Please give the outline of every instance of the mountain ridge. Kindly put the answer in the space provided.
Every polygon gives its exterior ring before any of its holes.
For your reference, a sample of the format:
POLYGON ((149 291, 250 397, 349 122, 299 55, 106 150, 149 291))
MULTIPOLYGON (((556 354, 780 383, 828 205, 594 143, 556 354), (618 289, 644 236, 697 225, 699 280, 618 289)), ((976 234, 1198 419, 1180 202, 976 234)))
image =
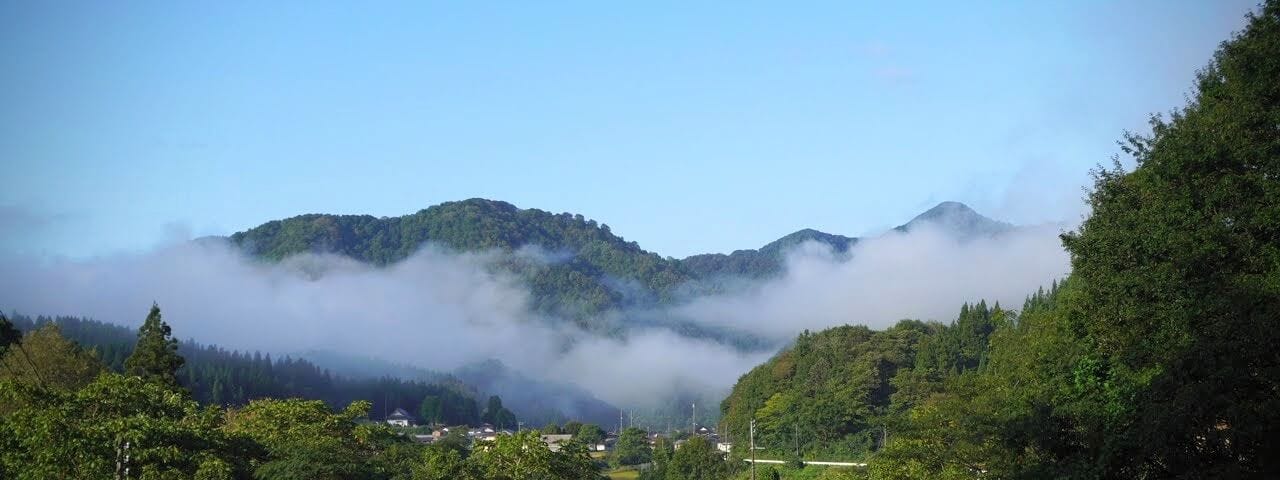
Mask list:
MULTIPOLYGON (((403 260, 428 243, 453 252, 503 251, 493 267, 512 272, 529 286, 533 308, 538 312, 569 319, 586 330, 609 334, 617 333, 618 325, 599 319, 601 313, 614 309, 672 304, 694 292, 723 291, 723 278, 766 279, 782 274, 787 252, 804 243, 818 242, 838 254, 846 254, 862 239, 804 228, 755 249, 694 255, 680 259, 662 256, 613 233, 607 224, 572 213, 554 213, 534 208, 521 208, 504 201, 475 198, 434 205, 411 214, 397 216, 307 214, 270 221, 224 238, 253 257, 275 262, 299 253, 334 253, 382 267, 403 260), (536 247, 557 257, 555 261, 541 261, 517 254, 528 247, 536 247)), ((893 230, 905 232, 931 222, 961 240, 1003 233, 1016 227, 983 216, 960 202, 943 202, 893 230)))
MULTIPOLYGON (((537 245, 553 250, 563 247, 580 247, 592 238, 560 239, 545 229, 537 229, 533 235, 505 235, 493 236, 491 232, 467 238, 439 234, 438 228, 427 232, 428 237, 418 242, 404 241, 418 229, 419 234, 423 227, 416 225, 405 225, 400 239, 388 237, 374 228, 377 223, 410 223, 436 209, 448 209, 452 207, 474 207, 487 217, 499 213, 506 215, 529 212, 561 222, 576 222, 582 226, 599 229, 601 233, 597 239, 616 242, 621 249, 682 262, 703 257, 743 255, 750 252, 781 254, 805 241, 814 241, 828 245, 838 253, 844 253, 861 239, 805 227, 754 249, 740 249, 727 253, 711 252, 692 255, 679 259, 643 249, 634 241, 629 242, 612 232, 607 224, 567 212, 556 214, 535 208, 520 208, 508 202, 475 197, 470 199, 440 203, 411 214, 392 217, 363 214, 340 214, 308 213, 266 222, 228 236, 203 237, 195 240, 226 239, 258 256, 277 261, 288 255, 310 251, 346 254, 360 260, 382 265, 407 257, 425 241, 442 241, 448 247, 464 251, 498 248, 514 249, 526 245, 537 245), (291 243, 261 243, 262 237, 276 233, 288 223, 311 222, 321 231, 311 232, 313 236, 305 246, 291 243), (342 241, 351 235, 359 236, 371 233, 376 236, 356 245, 344 245, 342 241), (362 253, 361 246, 372 248, 382 247, 371 253, 362 253), (343 230, 342 223, 350 226, 343 230)), ((1001 233, 1018 227, 1012 224, 986 217, 962 202, 943 201, 891 230, 905 232, 929 222, 940 224, 967 238, 979 233, 1001 233)), ((526 226, 528 222, 509 222, 508 226, 526 226)), ((457 223, 456 215, 450 214, 449 223, 457 223)), ((491 229, 498 225, 488 224, 484 228, 491 229)))

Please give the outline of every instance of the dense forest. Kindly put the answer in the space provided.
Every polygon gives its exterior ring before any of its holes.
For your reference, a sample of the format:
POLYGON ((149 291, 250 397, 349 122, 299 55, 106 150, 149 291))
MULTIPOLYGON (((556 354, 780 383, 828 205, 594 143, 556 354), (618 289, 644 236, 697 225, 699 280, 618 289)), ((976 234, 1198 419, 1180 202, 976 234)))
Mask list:
POLYGON ((1153 116, 1149 135, 1128 134, 1122 147, 1137 167, 1099 167, 1088 201, 1092 211, 1079 228, 1061 237, 1073 265, 1068 279, 1031 294, 1018 312, 980 303, 963 307, 957 320, 947 325, 906 321, 881 332, 847 326, 800 335, 794 345, 742 377, 722 408, 733 437, 741 442, 752 418, 758 423, 757 442, 773 455, 867 459, 870 478, 1277 478, 1280 472, 1280 323, 1280 80, 1280 2, 1270 1, 1249 19, 1249 27, 1219 48, 1212 62, 1198 73, 1192 101, 1166 117, 1153 116))
MULTIPOLYGON (((563 422, 571 418, 598 423, 617 418, 617 409, 575 386, 530 379, 493 360, 464 366, 452 374, 438 372, 366 358, 358 358, 326 352, 306 352, 298 357, 287 356, 275 358, 268 354, 233 351, 187 339, 179 343, 179 353, 189 360, 177 373, 181 382, 201 404, 242 405, 252 399, 270 397, 298 397, 322 400, 335 407, 360 399, 371 401, 373 417, 379 418, 399 407, 417 413, 423 400, 429 397, 439 404, 440 422, 461 424, 472 423, 480 416, 476 400, 495 395, 505 399, 507 406, 523 421, 532 426, 563 422)), ((111 370, 122 371, 136 339, 136 332, 123 327, 94 320, 72 317, 30 317, 14 313, 10 319, 21 331, 29 331, 49 323, 57 325, 64 336, 94 351, 111 370)))
MULTIPOLYGON (((988 307, 985 302, 962 306, 958 318, 950 324, 905 320, 884 331, 874 331, 864 326, 841 326, 815 333, 803 332, 789 348, 744 375, 722 405, 723 421, 731 438, 746 439, 751 418, 757 420, 756 443, 770 458, 789 458, 797 455, 810 460, 861 458, 880 447, 896 416, 906 412, 922 397, 939 390, 946 379, 980 368, 986 363, 990 334, 1013 321, 1014 315, 998 306, 988 307)), ((1028 300, 1029 305, 1038 299, 1049 293, 1028 300)))
MULTIPOLYGON (((331 407, 338 408, 359 400, 370 401, 370 414, 377 419, 399 407, 417 413, 424 398, 436 399, 441 403, 439 421, 451 424, 476 424, 481 414, 476 392, 459 381, 444 379, 441 384, 387 377, 375 378, 357 378, 335 375, 306 360, 287 357, 273 359, 270 354, 230 351, 188 340, 177 343, 177 351, 186 361, 176 372, 178 383, 191 392, 193 399, 204 405, 241 406, 254 399, 296 397, 323 401, 331 407)), ((14 314, 10 321, 21 331, 32 332, 45 325, 55 325, 62 336, 93 351, 108 370, 125 372, 125 360, 132 354, 138 333, 127 328, 93 320, 71 317, 28 317, 14 314)))

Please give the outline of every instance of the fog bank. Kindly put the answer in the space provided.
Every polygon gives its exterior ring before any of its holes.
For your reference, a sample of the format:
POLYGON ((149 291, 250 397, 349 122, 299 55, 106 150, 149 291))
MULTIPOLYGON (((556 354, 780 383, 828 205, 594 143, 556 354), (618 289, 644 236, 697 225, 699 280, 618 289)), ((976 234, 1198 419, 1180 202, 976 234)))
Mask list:
MULTIPOLYGON (((624 338, 607 338, 585 333, 566 321, 542 317, 529 309, 530 294, 518 279, 492 268, 498 253, 451 254, 429 247, 393 266, 378 268, 334 255, 303 254, 275 264, 253 260, 219 241, 178 243, 146 253, 77 260, 11 256, 0 259, 0 309, 30 314, 84 316, 132 327, 139 326, 153 300, 160 305, 176 336, 236 349, 285 353, 319 349, 373 357, 444 371, 491 357, 530 377, 573 383, 616 405, 644 408, 682 391, 711 395, 725 392, 741 374, 768 358, 777 348, 745 352, 709 339, 692 339, 655 326, 628 330, 624 338)), ((666 309, 664 314, 687 322, 754 335, 780 348, 804 329, 816 330, 846 323, 882 328, 904 317, 951 321, 962 302, 985 299, 1018 308, 1026 294, 1066 274, 1070 266, 1057 238, 1060 227, 1021 228, 995 237, 960 242, 944 232, 924 226, 909 233, 893 232, 857 243, 846 256, 837 256, 819 244, 806 244, 788 253, 784 275, 724 294, 697 297, 666 309)), ((608 312, 621 321, 651 312, 608 312)))
POLYGON ((977 237, 964 240, 927 222, 907 233, 893 231, 857 242, 846 255, 838 256, 823 244, 809 242, 788 253, 785 272, 781 277, 727 294, 702 297, 674 309, 678 315, 710 325, 731 327, 785 342, 804 329, 817 330, 841 324, 866 325, 879 330, 905 318, 949 322, 955 318, 963 302, 998 301, 1006 308, 1019 309, 1027 294, 1069 273, 1069 259, 1057 237, 1064 227, 1057 225, 1018 228, 992 237, 977 237))

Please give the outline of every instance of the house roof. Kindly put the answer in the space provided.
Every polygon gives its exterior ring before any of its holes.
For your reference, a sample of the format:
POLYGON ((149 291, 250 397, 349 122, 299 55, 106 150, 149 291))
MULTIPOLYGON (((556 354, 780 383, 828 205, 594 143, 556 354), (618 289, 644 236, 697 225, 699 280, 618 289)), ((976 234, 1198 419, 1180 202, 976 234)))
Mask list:
POLYGON ((406 411, 400 408, 396 408, 392 414, 387 417, 388 420, 412 420, 413 417, 409 415, 406 411))
POLYGON ((542 441, 546 443, 558 443, 568 441, 573 438, 573 434, 545 434, 541 436, 542 441))

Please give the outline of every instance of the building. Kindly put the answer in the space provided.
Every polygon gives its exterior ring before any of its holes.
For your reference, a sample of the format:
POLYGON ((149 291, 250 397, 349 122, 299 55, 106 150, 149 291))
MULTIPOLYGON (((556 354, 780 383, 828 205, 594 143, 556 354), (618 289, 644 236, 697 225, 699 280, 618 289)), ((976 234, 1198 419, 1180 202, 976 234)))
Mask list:
POLYGON ((409 415, 406 411, 400 408, 396 408, 392 414, 386 417, 386 423, 393 426, 408 427, 414 426, 415 421, 413 417, 409 415))
POLYGON ((569 434, 544 434, 540 436, 542 441, 554 452, 558 452, 561 448, 561 444, 572 440, 573 435, 569 434))

